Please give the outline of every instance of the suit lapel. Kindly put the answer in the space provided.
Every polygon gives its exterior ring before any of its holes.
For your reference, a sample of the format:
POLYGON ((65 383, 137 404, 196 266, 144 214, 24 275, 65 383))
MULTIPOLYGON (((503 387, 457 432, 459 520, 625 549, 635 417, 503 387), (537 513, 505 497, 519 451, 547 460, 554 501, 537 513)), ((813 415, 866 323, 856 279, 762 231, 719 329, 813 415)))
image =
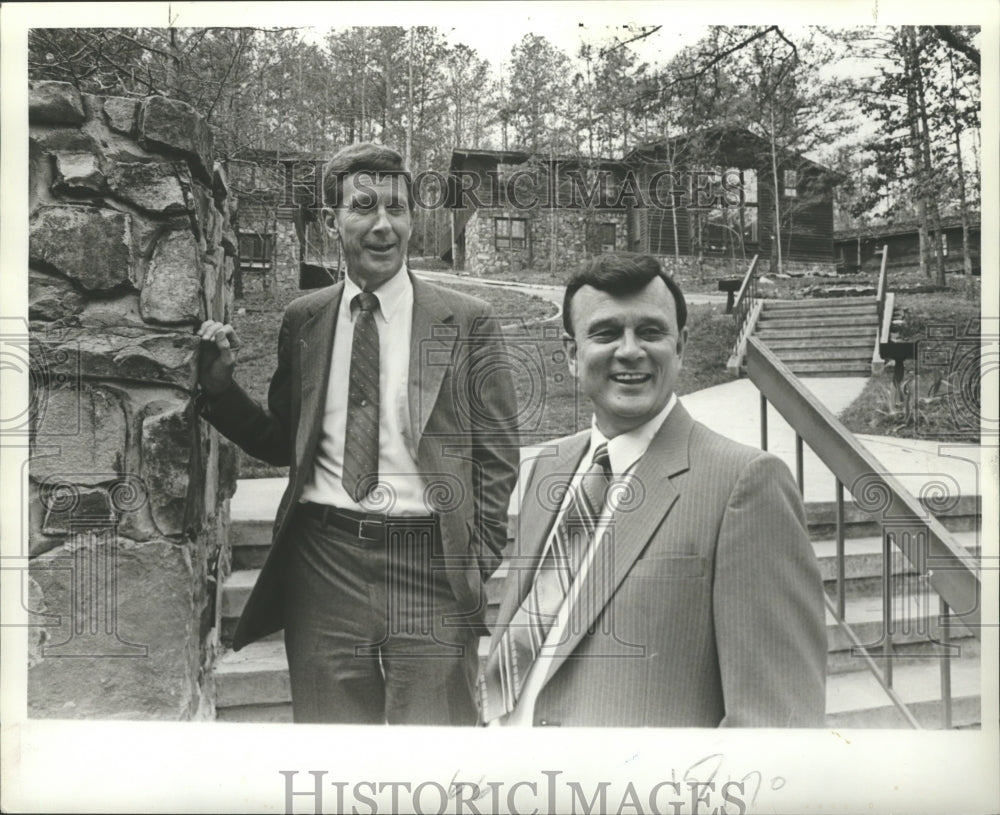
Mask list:
POLYGON ((566 440, 559 445, 546 447, 536 460, 527 488, 521 496, 515 539, 515 552, 508 552, 510 563, 506 589, 500 606, 494 631, 502 631, 524 599, 531 584, 534 571, 553 525, 558 506, 553 507, 553 488, 556 483, 564 485, 576 470, 589 441, 589 431, 566 440))
POLYGON ((299 332, 298 354, 301 385, 300 395, 301 403, 299 425, 295 442, 295 461, 302 462, 305 452, 313 445, 322 425, 326 393, 329 381, 334 335, 343 288, 343 282, 332 286, 331 299, 304 322, 299 332))
POLYGON ((638 484, 634 509, 615 512, 611 528, 613 537, 605 542, 580 586, 579 600, 573 607, 566 637, 556 648, 548 674, 550 678, 575 648, 618 589, 635 561, 650 542, 657 529, 674 506, 680 494, 671 477, 689 469, 688 441, 694 422, 679 402, 674 407, 634 469, 633 477, 638 484))
MULTIPOLYGON (((452 311, 430 285, 411 275, 414 303, 411 333, 408 396, 411 424, 415 433, 415 444, 419 446, 430 415, 437 400, 446 371, 450 367, 454 346, 458 336, 458 326, 454 324, 452 311)), ((456 408, 460 412, 463 408, 460 403, 456 408)))

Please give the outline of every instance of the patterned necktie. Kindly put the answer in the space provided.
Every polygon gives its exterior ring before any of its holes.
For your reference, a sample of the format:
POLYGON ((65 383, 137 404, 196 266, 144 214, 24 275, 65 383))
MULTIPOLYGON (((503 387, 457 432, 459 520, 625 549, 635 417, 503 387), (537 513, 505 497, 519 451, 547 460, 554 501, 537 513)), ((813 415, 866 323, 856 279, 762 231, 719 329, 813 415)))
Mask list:
POLYGON ((605 442, 595 449, 591 465, 571 494, 560 522, 551 536, 532 585, 489 657, 480 679, 479 689, 483 720, 487 722, 513 710, 521 693, 524 682, 554 621, 593 537, 604 503, 611 473, 607 447, 605 442))
POLYGON ((359 504, 378 483, 379 425, 379 376, 380 356, 378 328, 375 321, 375 313, 379 305, 377 295, 364 291, 353 298, 352 304, 357 304, 358 310, 355 318, 350 368, 342 484, 346 490, 359 504))

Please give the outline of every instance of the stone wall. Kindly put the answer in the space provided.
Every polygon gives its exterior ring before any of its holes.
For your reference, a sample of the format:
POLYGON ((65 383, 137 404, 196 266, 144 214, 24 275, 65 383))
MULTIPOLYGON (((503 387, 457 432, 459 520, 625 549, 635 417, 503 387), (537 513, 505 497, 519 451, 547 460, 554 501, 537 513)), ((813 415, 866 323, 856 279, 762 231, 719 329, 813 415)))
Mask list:
MULTIPOLYGON (((470 217, 465 226, 465 270, 477 276, 488 276, 535 270, 548 273, 549 278, 559 279, 599 250, 593 238, 594 224, 611 223, 615 225, 615 251, 626 251, 628 246, 628 229, 626 212, 603 210, 592 214, 580 209, 539 209, 528 211, 498 208, 481 208, 470 217), (529 238, 528 246, 522 249, 496 249, 494 221, 495 217, 526 218, 529 238)), ((668 272, 711 279, 744 276, 751 259, 711 256, 707 255, 700 259, 689 255, 657 257, 668 272)), ((832 275, 836 269, 835 262, 811 262, 783 260, 784 273, 797 276, 809 274, 832 275)), ((762 275, 770 272, 770 259, 761 257, 756 268, 762 275)))
POLYGON ((528 211, 494 208, 483 208, 476 211, 465 225, 465 269, 476 276, 501 275, 510 271, 535 270, 562 277, 589 257, 599 251, 593 224, 588 229, 588 217, 594 224, 609 223, 615 224, 615 248, 622 252, 627 246, 626 213, 606 210, 592 213, 579 209, 539 209, 528 211), (495 217, 527 218, 528 245, 523 249, 497 249, 495 245, 494 221, 495 217))
POLYGON ((183 103, 155 96, 142 100, 82 95, 67 83, 41 82, 30 85, 29 307, 32 401, 28 494, 29 714, 36 717, 189 719, 213 717, 210 675, 218 627, 217 589, 227 568, 228 499, 235 488, 235 450, 193 414, 199 340, 192 332, 205 317, 229 320, 235 238, 230 228, 229 195, 224 172, 213 162, 211 135, 203 119, 183 103))

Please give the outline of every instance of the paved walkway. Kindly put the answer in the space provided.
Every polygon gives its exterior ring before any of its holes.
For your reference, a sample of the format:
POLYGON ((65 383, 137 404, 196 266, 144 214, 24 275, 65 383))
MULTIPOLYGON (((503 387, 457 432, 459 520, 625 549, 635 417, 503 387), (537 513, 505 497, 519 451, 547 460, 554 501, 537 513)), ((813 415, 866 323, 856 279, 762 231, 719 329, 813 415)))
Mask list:
MULTIPOLYGON (((860 435, 858 439, 884 465, 884 471, 895 475, 917 497, 925 490, 933 492, 937 483, 950 495, 983 494, 980 479, 980 448, 976 446, 860 435)), ((755 447, 760 445, 759 414, 759 394, 751 382, 744 378, 686 395, 681 401, 694 417, 711 428, 733 439, 755 447)), ((286 479, 264 479, 240 480, 231 506, 232 520, 273 520, 286 479)), ((802 382, 835 415, 847 407, 860 393, 866 382, 865 378, 803 378, 802 382)), ((806 501, 835 501, 835 479, 822 462, 806 447, 804 454, 805 496, 806 501)), ((795 433, 774 408, 770 408, 768 419, 769 450, 784 460, 791 471, 795 473, 795 433)), ((845 500, 851 501, 849 492, 845 492, 845 500)))

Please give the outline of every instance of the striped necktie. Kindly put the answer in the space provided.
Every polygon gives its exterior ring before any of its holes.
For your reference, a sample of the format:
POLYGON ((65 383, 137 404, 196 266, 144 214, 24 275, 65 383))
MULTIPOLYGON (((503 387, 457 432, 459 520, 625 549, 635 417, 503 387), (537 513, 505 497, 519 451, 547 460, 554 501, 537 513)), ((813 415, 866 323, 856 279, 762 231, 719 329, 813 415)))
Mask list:
POLYGON ((358 504, 371 492, 378 482, 379 426, 379 377, 380 355, 378 328, 374 317, 379 305, 377 295, 363 290, 353 298, 352 305, 357 303, 358 311, 355 318, 350 367, 342 484, 346 490, 358 504))
POLYGON ((487 722, 512 711, 515 707, 528 674, 555 619, 594 535, 604 504, 611 473, 607 445, 603 443, 595 449, 591 465, 571 492, 561 519, 551 536, 532 585, 489 657, 480 678, 479 689, 483 721, 487 722))

